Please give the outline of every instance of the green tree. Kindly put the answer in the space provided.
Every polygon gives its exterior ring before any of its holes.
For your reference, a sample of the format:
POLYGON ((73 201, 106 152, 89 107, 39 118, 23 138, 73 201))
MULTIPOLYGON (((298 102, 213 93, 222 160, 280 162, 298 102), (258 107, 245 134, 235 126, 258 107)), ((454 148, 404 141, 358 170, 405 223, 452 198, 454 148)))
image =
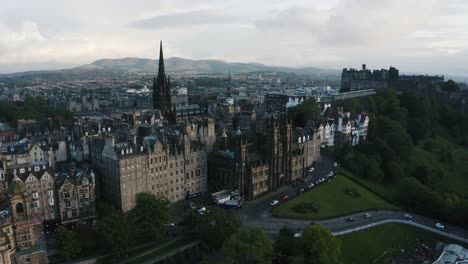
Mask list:
POLYGON ((308 120, 317 120, 317 119, 320 115, 320 109, 315 99, 311 98, 304 101, 300 104, 294 107, 289 108, 288 111, 289 118, 292 120, 295 126, 304 127, 307 123, 308 120))
POLYGON ((129 212, 135 224, 138 228, 138 234, 142 237, 150 237, 154 239, 160 239, 165 233, 166 229, 166 225, 170 219, 170 215, 168 206, 168 202, 157 197, 153 194, 149 193, 138 193, 136 196, 136 204, 134 208, 129 212))
POLYGON ((266 264, 272 262, 273 249, 271 240, 264 234, 263 230, 259 228, 246 229, 242 228, 236 233, 230 236, 224 243, 221 252, 227 258, 230 263, 243 264, 266 264))
POLYGON ((460 89, 459 85, 454 81, 450 79, 441 86, 442 90, 449 92, 458 92, 460 89))
POLYGON ((399 180, 404 177, 404 172, 399 163, 395 161, 391 160, 387 160, 384 165, 384 177, 387 182, 395 183, 399 180))
POLYGON ((77 235, 72 231, 68 230, 64 227, 60 226, 59 230, 58 245, 59 243, 60 254, 64 257, 69 260, 76 258, 80 253, 82 249, 81 246, 80 242, 78 239, 77 235))
POLYGON ((341 252, 340 245, 339 241, 335 238, 327 228, 318 225, 312 224, 304 229, 304 232, 302 237, 304 250, 304 257, 305 263, 318 264, 337 264, 342 263, 341 258, 341 252))
POLYGON ((135 226, 134 221, 131 220, 129 216, 108 206, 101 206, 106 213, 106 215, 101 215, 101 219, 99 222, 99 230, 104 240, 107 244, 112 252, 120 256, 124 255, 127 251, 134 243, 135 238, 134 234, 135 232, 134 228, 135 226))
POLYGON ((280 230, 278 237, 274 243, 273 248, 274 246, 274 254, 273 263, 278 264, 298 263, 303 260, 303 253, 302 240, 298 238, 294 237, 294 231, 285 226, 280 230))
POLYGON ((233 234, 240 228, 241 224, 240 218, 236 212, 228 211, 221 208, 216 207, 212 207, 209 214, 205 215, 204 216, 198 228, 198 236, 208 244, 211 248, 218 249, 222 246, 224 241, 233 234))

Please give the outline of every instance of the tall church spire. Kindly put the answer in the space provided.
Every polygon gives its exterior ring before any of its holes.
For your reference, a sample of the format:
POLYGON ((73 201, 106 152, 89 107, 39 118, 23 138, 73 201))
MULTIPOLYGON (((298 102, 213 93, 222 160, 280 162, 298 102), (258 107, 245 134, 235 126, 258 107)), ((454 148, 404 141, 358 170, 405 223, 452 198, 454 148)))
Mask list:
POLYGON ((162 39, 160 42, 160 47, 159 62, 158 73, 158 77, 160 77, 160 78, 165 75, 164 60, 163 56, 163 52, 162 39))
POLYGON ((154 78, 153 83, 153 109, 159 109, 163 117, 171 123, 174 123, 175 121, 172 111, 170 87, 170 81, 169 77, 165 75, 164 59, 163 55, 162 40, 160 43, 159 65, 158 70, 158 75, 154 78))

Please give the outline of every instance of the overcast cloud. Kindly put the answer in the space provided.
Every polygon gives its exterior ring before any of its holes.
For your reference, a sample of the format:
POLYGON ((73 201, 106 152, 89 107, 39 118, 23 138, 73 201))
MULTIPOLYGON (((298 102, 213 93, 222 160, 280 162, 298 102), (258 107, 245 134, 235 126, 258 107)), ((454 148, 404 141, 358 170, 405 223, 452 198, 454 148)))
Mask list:
POLYGON ((206 0, 202 1, 180 0, 89 0, 73 1, 51 0, 3 0, 0 6, 0 72, 61 68, 90 63, 95 60, 105 58, 139 57, 156 58, 159 39, 164 41, 166 57, 174 56, 192 59, 220 59, 228 61, 257 62, 274 65, 291 66, 311 66, 332 68, 357 67, 363 62, 374 68, 387 68, 391 65, 396 66, 404 72, 421 72, 447 74, 468 75, 468 2, 461 0, 394 0, 390 1, 362 0, 298 1, 266 0, 206 0))

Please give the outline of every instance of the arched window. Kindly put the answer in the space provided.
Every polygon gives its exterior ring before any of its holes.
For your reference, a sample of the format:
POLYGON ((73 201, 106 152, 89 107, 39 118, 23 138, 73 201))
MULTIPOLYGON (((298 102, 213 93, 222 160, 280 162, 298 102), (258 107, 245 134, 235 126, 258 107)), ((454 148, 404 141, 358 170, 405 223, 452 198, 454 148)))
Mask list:
POLYGON ((19 213, 23 213, 24 211, 23 205, 22 203, 18 203, 17 205, 16 203, 16 212, 19 213))

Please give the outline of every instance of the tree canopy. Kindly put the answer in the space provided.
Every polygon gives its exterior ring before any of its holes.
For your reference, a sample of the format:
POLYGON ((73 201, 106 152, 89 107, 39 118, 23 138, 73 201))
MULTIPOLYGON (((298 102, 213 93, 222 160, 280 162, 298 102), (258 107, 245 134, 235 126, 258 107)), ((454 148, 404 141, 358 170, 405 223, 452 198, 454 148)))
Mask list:
POLYGON ((157 197, 153 194, 149 193, 138 193, 136 196, 136 204, 134 208, 130 211, 130 215, 135 223, 139 228, 138 229, 140 237, 149 237, 153 239, 160 239, 165 234, 166 224, 170 221, 170 216, 168 206, 168 202, 157 197))
POLYGON ((337 264, 342 263, 341 258, 341 248, 339 242, 331 233, 327 228, 317 225, 313 224, 305 228, 302 236, 304 252, 304 263, 323 264, 337 264))
POLYGON ((320 109, 315 99, 313 98, 309 98, 311 99, 307 99, 300 104, 294 107, 290 107, 288 110, 288 113, 290 120, 291 118, 295 126, 304 127, 307 123, 308 120, 317 120, 317 119, 320 115, 320 109))
POLYGON ((243 264, 268 264, 272 262, 273 251, 272 242, 264 233, 262 229, 258 228, 249 229, 243 228, 236 233, 230 236, 224 243, 221 251, 230 263, 243 264))
POLYGON ((58 243, 60 251, 60 254, 65 258, 69 260, 76 258, 81 252, 82 250, 80 243, 76 234, 72 231, 68 230, 64 227, 60 226, 59 230, 58 243))

